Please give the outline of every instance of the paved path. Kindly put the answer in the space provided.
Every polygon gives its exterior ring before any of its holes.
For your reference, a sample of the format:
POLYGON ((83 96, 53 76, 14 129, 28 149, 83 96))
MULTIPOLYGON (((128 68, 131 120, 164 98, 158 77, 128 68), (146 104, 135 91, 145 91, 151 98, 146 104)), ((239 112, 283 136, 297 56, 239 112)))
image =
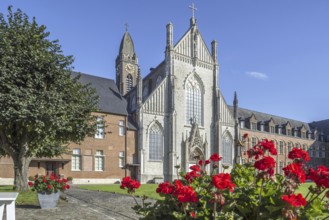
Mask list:
POLYGON ((80 220, 130 220, 139 219, 132 208, 135 204, 133 197, 118 194, 94 191, 90 191, 76 188, 75 186, 63 194, 67 196, 67 200, 60 200, 57 208, 45 210, 40 208, 39 206, 16 206, 16 220, 23 220, 27 219, 32 220, 43 220, 47 219, 66 220, 73 219, 80 220))

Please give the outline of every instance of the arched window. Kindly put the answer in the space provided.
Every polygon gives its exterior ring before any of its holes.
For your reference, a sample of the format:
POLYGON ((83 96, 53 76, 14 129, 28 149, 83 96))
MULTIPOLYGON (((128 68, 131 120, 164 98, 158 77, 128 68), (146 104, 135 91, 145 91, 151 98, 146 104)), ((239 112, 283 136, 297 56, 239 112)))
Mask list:
POLYGON ((186 95, 185 99, 186 107, 186 124, 191 124, 195 118, 196 122, 200 125, 203 125, 203 106, 202 108, 203 98, 202 91, 198 82, 198 81, 193 78, 194 79, 190 79, 186 86, 186 95))
POLYGON ((223 138, 223 142, 222 146, 224 147, 222 149, 223 153, 222 151, 223 159, 223 163, 228 164, 232 164, 232 152, 233 144, 232 137, 230 135, 226 134, 225 134, 223 138))
POLYGON ((133 82, 132 75, 128 74, 130 75, 127 75, 126 82, 126 87, 128 93, 132 88, 133 82))
POLYGON ((156 124, 155 124, 150 128, 149 135, 149 159, 152 160, 162 160, 163 158, 163 136, 161 128, 156 124))
POLYGON ((157 86, 161 83, 162 79, 163 78, 159 75, 157 78, 156 82, 156 86, 157 86))

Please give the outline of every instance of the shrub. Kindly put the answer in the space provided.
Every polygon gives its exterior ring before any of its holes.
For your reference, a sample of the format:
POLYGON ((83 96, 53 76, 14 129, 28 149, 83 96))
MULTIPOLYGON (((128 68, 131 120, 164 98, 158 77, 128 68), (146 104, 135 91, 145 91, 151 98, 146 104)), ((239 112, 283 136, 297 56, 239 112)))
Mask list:
MULTIPOLYGON (((276 163, 272 156, 277 154, 273 141, 264 140, 255 146, 247 152, 250 159, 256 159, 254 163, 247 163, 243 165, 236 164, 230 173, 218 173, 218 162, 222 158, 217 154, 212 155, 209 160, 201 160, 189 169, 192 171, 185 173, 180 173, 180 178, 171 183, 167 182, 161 183, 156 190, 164 199, 153 204, 145 202, 146 198, 144 196, 142 205, 137 204, 133 209, 139 214, 143 216, 141 219, 250 219, 313 219, 319 217, 323 217, 329 214, 328 208, 329 186, 329 169, 321 165, 317 170, 307 169, 305 164, 309 159, 308 153, 300 149, 295 148, 289 153, 288 158, 292 160, 292 163, 283 168, 284 175, 275 174, 276 163), (305 198, 300 194, 295 194, 295 190, 308 178, 316 183, 316 187, 310 187, 309 192, 305 198), (326 193, 320 198, 322 192, 326 193), (211 170, 209 175, 206 170, 211 170)), ((128 190, 132 197, 138 185, 134 182, 128 190)))

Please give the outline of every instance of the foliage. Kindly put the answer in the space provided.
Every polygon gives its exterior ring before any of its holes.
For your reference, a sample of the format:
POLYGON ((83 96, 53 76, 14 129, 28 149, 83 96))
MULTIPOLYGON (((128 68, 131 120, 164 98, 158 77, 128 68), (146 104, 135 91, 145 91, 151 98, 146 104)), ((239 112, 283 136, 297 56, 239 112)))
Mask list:
POLYGON ((28 185, 31 187, 32 191, 36 191, 39 193, 45 193, 47 194, 56 193, 59 191, 64 191, 68 189, 70 189, 70 185, 67 184, 68 180, 64 178, 60 178, 60 177, 54 175, 46 176, 43 175, 41 176, 36 175, 34 181, 35 182, 28 182, 28 185))
MULTIPOLYGON (((217 154, 211 155, 210 160, 202 161, 191 167, 191 171, 185 174, 181 172, 181 178, 172 183, 166 182, 159 184, 156 191, 165 199, 154 204, 145 202, 145 197, 142 205, 137 204, 133 209, 139 214, 143 216, 141 219, 241 219, 245 220, 264 219, 313 219, 329 215, 328 209, 329 205, 328 199, 329 195, 329 168, 322 166, 315 170, 311 169, 307 170, 305 164, 309 159, 307 152, 300 149, 295 148, 289 153, 288 157, 293 162, 284 168, 284 175, 274 174, 276 166, 275 160, 270 156, 277 154, 273 141, 264 140, 248 151, 248 157, 257 160, 253 163, 248 163, 243 165, 235 164, 230 174, 226 173, 218 173, 218 158, 221 159, 217 154), (306 181, 307 177, 316 183, 316 185, 310 185, 308 194, 304 197, 301 193, 296 194, 295 190, 306 181), (207 175, 207 166, 209 163, 212 168, 212 172, 207 175)), ((134 196, 134 190, 130 190, 131 195, 134 196)))
POLYGON ((67 145, 70 141, 75 142, 80 142, 88 135, 94 135, 96 120, 90 113, 96 110, 98 98, 94 89, 81 84, 77 78, 71 79, 73 57, 64 55, 57 40, 49 40, 50 34, 44 25, 38 25, 34 17, 31 22, 27 15, 18 9, 15 13, 9 6, 7 17, 0 13, 0 101, 1 105, 0 112, 0 156, 8 155, 13 158, 15 170, 15 184, 18 189, 27 189, 26 181, 28 167, 32 157, 49 157, 58 156, 67 150, 67 145))
POLYGON ((69 176, 67 178, 68 181, 72 181, 73 179, 73 177, 69 176))

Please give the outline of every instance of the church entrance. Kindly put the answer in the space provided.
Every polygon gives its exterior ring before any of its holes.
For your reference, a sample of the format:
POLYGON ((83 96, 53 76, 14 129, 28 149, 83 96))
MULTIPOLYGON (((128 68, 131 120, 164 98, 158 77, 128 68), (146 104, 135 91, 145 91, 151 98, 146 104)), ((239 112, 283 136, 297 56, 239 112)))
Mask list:
POLYGON ((58 176, 58 166, 57 162, 46 162, 46 174, 47 176, 54 175, 58 176))

